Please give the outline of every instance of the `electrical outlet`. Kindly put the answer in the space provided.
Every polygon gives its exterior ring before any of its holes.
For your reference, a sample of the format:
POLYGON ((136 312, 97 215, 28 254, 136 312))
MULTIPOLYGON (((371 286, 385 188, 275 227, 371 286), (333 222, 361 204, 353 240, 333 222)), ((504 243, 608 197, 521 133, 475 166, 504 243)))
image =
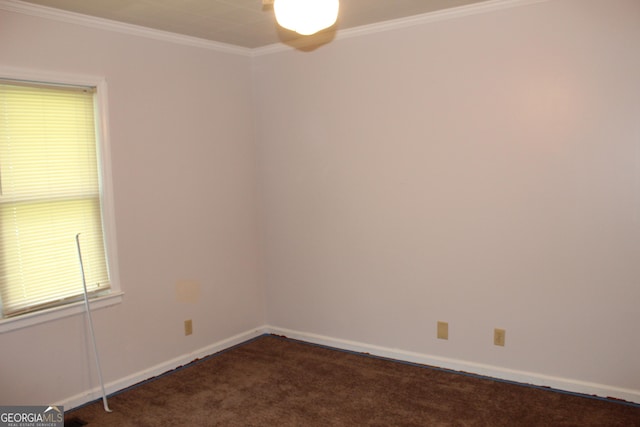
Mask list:
POLYGON ((184 332, 185 336, 191 335, 193 333, 193 329, 192 320, 190 319, 184 321, 184 332))
POLYGON ((506 331, 503 329, 495 328, 494 331, 494 345, 499 346, 505 346, 505 339, 506 331))
POLYGON ((437 338, 440 339, 448 340, 448 323, 446 322, 438 321, 437 324, 437 338))

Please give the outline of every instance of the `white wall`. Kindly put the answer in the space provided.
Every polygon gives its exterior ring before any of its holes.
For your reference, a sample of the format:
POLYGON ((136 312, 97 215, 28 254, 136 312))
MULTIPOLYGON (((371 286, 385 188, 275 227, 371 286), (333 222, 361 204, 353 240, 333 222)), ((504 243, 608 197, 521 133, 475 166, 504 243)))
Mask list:
MULTIPOLYGON (((94 313, 106 381, 116 383, 263 324, 404 351, 599 384, 640 394, 639 285, 640 217, 640 100, 639 3, 634 0, 557 0, 355 38, 339 39, 312 52, 284 52, 251 58, 109 32, 0 11, 0 66, 99 76, 107 78, 120 275, 125 297, 123 304, 94 313), (178 303, 174 294, 176 281, 198 279, 203 291, 197 304, 178 303), (491 345, 493 327, 507 329, 507 345, 502 349, 491 345), (435 340, 436 320, 450 322, 450 340, 435 340), (193 318, 195 335, 182 336, 182 321, 193 318)), ((82 315, 0 335, 0 403, 33 404, 65 401, 98 385, 82 315)))
POLYGON ((636 391, 640 390, 640 309, 640 79, 640 1, 557 0, 354 38, 339 39, 310 53, 287 52, 257 57, 254 63, 261 188, 265 240, 268 322, 277 327, 389 348, 636 391), (450 340, 436 340, 436 321, 449 321, 450 340), (506 329, 506 347, 497 347, 492 344, 494 327, 506 329))
MULTIPOLYGON (((108 85, 111 148, 120 275, 124 295, 123 304, 94 312, 94 320, 106 383, 117 381, 264 324, 264 308, 256 228, 255 167, 249 57, 222 53, 0 11, 0 67, 105 77, 108 85), (180 280, 198 280, 202 291, 197 303, 187 304, 176 301, 175 286, 180 280), (193 318, 194 336, 184 337, 183 320, 193 318)), ((0 334, 0 402, 4 404, 44 404, 64 401, 98 386, 82 314, 45 324, 0 334)))

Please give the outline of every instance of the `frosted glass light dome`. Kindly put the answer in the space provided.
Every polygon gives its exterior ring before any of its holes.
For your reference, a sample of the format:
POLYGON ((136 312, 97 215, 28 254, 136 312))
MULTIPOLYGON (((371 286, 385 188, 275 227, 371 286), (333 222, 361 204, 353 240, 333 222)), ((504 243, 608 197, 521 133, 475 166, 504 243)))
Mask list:
POLYGON ((303 35, 310 35, 329 27, 335 23, 337 18, 339 7, 339 0, 274 0, 274 8, 276 19, 279 25, 283 27, 303 35))

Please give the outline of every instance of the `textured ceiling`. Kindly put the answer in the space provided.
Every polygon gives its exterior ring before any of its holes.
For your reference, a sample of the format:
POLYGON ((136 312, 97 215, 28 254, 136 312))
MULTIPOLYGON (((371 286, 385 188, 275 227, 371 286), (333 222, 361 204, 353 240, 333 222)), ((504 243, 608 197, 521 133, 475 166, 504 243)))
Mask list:
MULTIPOLYGON (((272 6, 262 6, 262 0, 26 0, 26 2, 145 27, 248 48, 255 48, 282 42, 294 42, 302 36, 279 27, 275 22, 272 6)), ((330 31, 357 27, 481 2, 486 0, 341 0, 338 22, 330 31)))

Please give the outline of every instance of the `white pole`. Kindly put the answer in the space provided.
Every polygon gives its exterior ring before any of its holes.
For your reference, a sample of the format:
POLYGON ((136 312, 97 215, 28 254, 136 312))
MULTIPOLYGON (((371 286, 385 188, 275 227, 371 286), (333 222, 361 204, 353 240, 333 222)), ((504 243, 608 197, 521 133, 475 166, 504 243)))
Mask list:
POLYGON ((106 412, 111 412, 113 411, 109 408, 104 386, 99 356, 95 336, 88 296, 85 276, 79 238, 80 234, 79 232, 76 236, 76 240, 82 278, 84 293, 84 299, 87 315, 89 322, 90 330, 93 346, 95 358, 102 394, 103 405, 106 412))

